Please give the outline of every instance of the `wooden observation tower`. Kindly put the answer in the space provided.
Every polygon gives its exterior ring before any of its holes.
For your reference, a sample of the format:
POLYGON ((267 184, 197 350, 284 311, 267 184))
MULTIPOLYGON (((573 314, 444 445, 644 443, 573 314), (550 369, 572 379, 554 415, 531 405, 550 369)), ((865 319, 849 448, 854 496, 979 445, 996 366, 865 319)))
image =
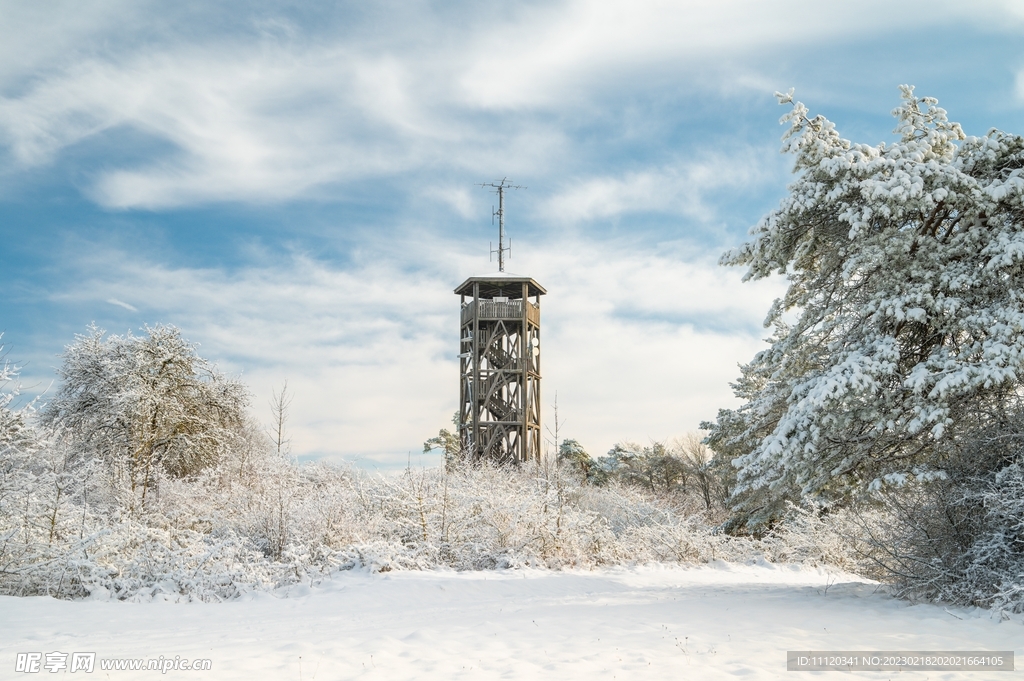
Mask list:
POLYGON ((540 298, 547 291, 532 278, 504 273, 504 254, 511 249, 504 246, 503 190, 518 187, 502 183, 483 185, 496 188, 499 198, 499 207, 495 214, 499 220, 499 248, 494 251, 498 254, 499 272, 492 275, 470 277, 454 291, 461 296, 459 433, 462 449, 474 462, 485 459, 498 463, 520 463, 528 461, 540 461, 542 453, 541 421, 540 298))

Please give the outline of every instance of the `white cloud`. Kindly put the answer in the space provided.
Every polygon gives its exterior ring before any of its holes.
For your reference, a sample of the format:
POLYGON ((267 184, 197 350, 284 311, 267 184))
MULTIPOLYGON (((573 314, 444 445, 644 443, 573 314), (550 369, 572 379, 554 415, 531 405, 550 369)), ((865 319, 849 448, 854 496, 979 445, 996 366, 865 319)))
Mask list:
POLYGON ((133 312, 138 312, 137 308, 129 304, 115 298, 109 298, 106 302, 113 305, 118 306, 133 312))
POLYGON ((121 61, 87 60, 43 81, 19 97, 0 98, 0 129, 18 161, 28 166, 49 163, 62 149, 125 127, 141 132, 173 150, 153 151, 144 162, 125 167, 103 167, 96 172, 89 193, 105 206, 157 208, 214 201, 270 202, 306 196, 319 187, 348 180, 389 175, 429 165, 489 169, 498 157, 510 169, 529 167, 563 147, 561 136, 540 125, 497 136, 460 124, 458 112, 446 111, 444 97, 433 100, 434 83, 422 82, 409 64, 337 47, 296 48, 290 45, 268 46, 243 43, 130 56, 121 61))
POLYGON ((783 292, 778 282, 740 283, 742 273, 717 267, 714 254, 693 254, 683 261, 678 255, 631 249, 626 245, 610 243, 598 245, 568 242, 545 245, 542 256, 514 264, 517 270, 534 272, 551 293, 543 303, 542 326, 545 335, 544 382, 548 402, 557 389, 561 416, 567 419, 567 435, 578 439, 593 452, 602 454, 617 440, 663 440, 697 428, 701 420, 714 418, 719 408, 737 405, 728 384, 738 376, 737 362, 746 362, 763 346, 761 322, 772 300, 783 292))
POLYGON ((139 34, 141 26, 152 21, 153 14, 158 11, 151 0, 100 0, 87 4, 71 0, 52 0, 46 3, 27 3, 14 0, 0 0, 0 78, 3 88, 17 87, 28 78, 35 80, 50 69, 64 67, 71 61, 98 48, 110 48, 111 39, 139 34))
POLYGON ((0 120, 5 121, 16 157, 26 164, 46 163, 59 149, 120 126, 129 126, 174 145, 176 153, 141 167, 100 172, 93 190, 99 202, 113 206, 160 206, 192 201, 253 199, 260 202, 298 196, 316 184, 395 170, 406 165, 411 154, 376 131, 372 144, 360 143, 358 136, 371 137, 367 127, 378 126, 400 138, 403 130, 394 128, 396 117, 381 121, 370 94, 324 107, 306 107, 303 102, 330 94, 325 82, 353 85, 360 77, 361 61, 337 54, 291 54, 279 51, 254 55, 251 49, 218 48, 138 57, 123 65, 90 60, 40 85, 21 98, 4 100, 0 106, 0 120))
POLYGON ((1003 21, 1011 27, 1015 28, 1020 26, 1024 21, 1024 6, 1017 0, 1004 0, 996 3, 997 8, 1005 14, 1003 21))
MULTIPOLYGON (((256 392, 255 413, 266 417, 271 391, 287 380, 293 394, 292 443, 296 454, 366 459, 397 466, 441 427, 446 427, 457 406, 458 299, 451 292, 465 274, 484 264, 480 258, 459 256, 444 260, 434 254, 458 253, 457 245, 428 239, 412 249, 425 262, 443 263, 434 271, 409 271, 396 255, 365 252, 360 263, 345 271, 300 255, 227 274, 216 270, 169 267, 103 252, 79 264, 83 282, 55 297, 79 308, 91 301, 135 296, 146 300, 152 323, 177 323, 190 340, 201 343, 200 352, 242 378, 256 392)), ((734 404, 727 384, 737 376, 736 363, 749 360, 760 344, 759 323, 778 290, 777 285, 740 285, 740 274, 716 267, 713 256, 682 261, 671 255, 626 248, 621 244, 554 242, 533 247, 516 256, 514 268, 536 277, 551 292, 542 300, 545 399, 549 406, 556 389, 567 433, 600 454, 620 439, 664 439, 696 428, 701 419, 714 418, 717 408, 734 404)))
POLYGON ((460 186, 429 186, 421 194, 422 199, 441 202, 454 210, 463 218, 471 218, 480 215, 477 207, 479 203, 478 197, 472 196, 468 188, 460 186))
POLYGON ((727 57, 749 57, 768 48, 783 49, 855 38, 868 31, 890 30, 895 37, 905 27, 973 23, 991 30, 1000 21, 1020 13, 1004 0, 985 0, 967 5, 953 1, 914 0, 897 3, 875 0, 810 5, 798 0, 691 0, 685 3, 668 0, 572 0, 563 4, 531 6, 518 12, 514 20, 481 32, 460 81, 466 101, 478 106, 501 109, 556 106, 585 97, 586 91, 628 85, 632 76, 662 72, 685 73, 697 68, 720 72, 726 77, 734 67, 727 57))
POLYGON ((610 217, 633 212, 666 212, 689 217, 705 222, 715 219, 715 208, 704 199, 706 195, 717 190, 756 186, 777 178, 774 167, 778 154, 773 150, 756 151, 750 149, 733 155, 705 154, 703 158, 681 162, 651 170, 627 173, 618 177, 606 176, 580 180, 568 186, 545 202, 544 213, 557 219, 573 222, 610 217))
MULTIPOLYGON (((1008 18, 1013 6, 1000 2, 833 3, 810 10, 805 3, 728 0, 678 3, 661 0, 572 1, 556 4, 514 4, 492 12, 479 9, 460 24, 438 10, 417 9, 367 18, 326 26, 298 26, 275 17, 272 5, 250 18, 244 10, 225 34, 215 34, 202 13, 222 11, 209 5, 179 11, 111 2, 89 12, 70 2, 54 13, 3 6, 9 17, 0 28, 0 106, 0 138, 21 165, 48 164, 64 149, 121 129, 136 130, 158 142, 141 160, 98 163, 87 186, 94 199, 105 206, 158 208, 215 201, 269 202, 309 196, 323 187, 356 179, 438 169, 491 174, 496 165, 510 173, 565 172, 574 143, 549 110, 570 113, 655 74, 668 74, 681 88, 709 82, 705 70, 716 72, 716 87, 728 92, 727 83, 762 89, 768 77, 750 74, 763 68, 763 50, 839 40, 877 29, 880 15, 894 33, 902 26, 1008 18)), ((663 178, 639 174, 611 187, 623 205, 644 201, 663 178)), ((581 195, 585 211, 617 210, 581 195)))

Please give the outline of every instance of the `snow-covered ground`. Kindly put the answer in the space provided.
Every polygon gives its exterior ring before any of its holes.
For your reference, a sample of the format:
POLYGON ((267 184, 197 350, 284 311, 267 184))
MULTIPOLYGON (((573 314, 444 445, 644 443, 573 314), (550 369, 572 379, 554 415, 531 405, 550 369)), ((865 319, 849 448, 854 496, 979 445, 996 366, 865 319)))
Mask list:
POLYGON ((42 597, 0 597, 0 679, 57 678, 56 672, 16 673, 17 652, 96 652, 97 662, 93 675, 77 672, 71 678, 262 679, 311 681, 345 679, 740 679, 1010 679, 1020 672, 786 672, 786 650, 1017 650, 1019 665, 1024 644, 1024 627, 1018 617, 1002 622, 988 612, 911 604, 886 597, 873 584, 853 576, 799 566, 713 564, 697 568, 657 566, 578 572, 539 571, 340 573, 316 588, 293 589, 287 596, 263 594, 223 604, 181 603, 68 602, 42 597), (167 658, 210 658, 212 671, 101 671, 98 659, 167 658))

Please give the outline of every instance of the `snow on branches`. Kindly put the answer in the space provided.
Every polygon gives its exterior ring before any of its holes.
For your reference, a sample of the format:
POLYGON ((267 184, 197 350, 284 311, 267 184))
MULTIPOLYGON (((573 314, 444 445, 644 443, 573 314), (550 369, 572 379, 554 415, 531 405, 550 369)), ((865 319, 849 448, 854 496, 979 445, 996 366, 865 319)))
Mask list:
POLYGON ((57 432, 59 439, 83 460, 95 456, 103 460, 111 474, 145 502, 147 493, 160 473, 174 477, 191 476, 215 464, 230 447, 237 447, 245 432, 248 391, 240 383, 224 378, 213 366, 196 354, 195 349, 174 326, 147 327, 145 336, 108 336, 95 326, 65 349, 61 388, 41 412, 41 423, 57 432))
POLYGON ((769 495, 843 493, 888 481, 942 476, 942 449, 966 431, 989 427, 1015 407, 1024 370, 1024 138, 993 129, 983 137, 968 137, 930 97, 917 98, 911 86, 901 86, 902 104, 893 111, 899 142, 872 146, 843 140, 825 117, 814 116, 789 93, 778 98, 793 109, 781 119, 790 126, 784 137, 783 152, 793 154, 798 176, 780 205, 752 228, 750 241, 722 256, 722 264, 748 267, 746 278, 757 279, 776 273, 788 277, 788 293, 771 308, 764 325, 774 327, 771 346, 746 365, 734 390, 747 403, 739 409, 721 411, 710 441, 734 454, 739 473, 739 491, 769 490, 769 495))

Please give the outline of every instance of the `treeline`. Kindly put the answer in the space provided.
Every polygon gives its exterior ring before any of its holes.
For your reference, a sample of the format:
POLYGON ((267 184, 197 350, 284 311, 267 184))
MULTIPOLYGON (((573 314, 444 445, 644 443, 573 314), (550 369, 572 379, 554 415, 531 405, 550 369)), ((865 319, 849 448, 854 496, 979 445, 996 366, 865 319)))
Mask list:
POLYGON ((558 461, 579 474, 588 483, 600 486, 615 482, 635 486, 656 494, 673 497, 705 512, 709 519, 720 517, 727 510, 730 493, 729 477, 722 467, 722 460, 717 458, 699 435, 692 433, 668 444, 657 442, 644 446, 629 442, 617 443, 606 455, 594 460, 575 439, 567 439, 559 443, 557 454, 558 461))
MULTIPOLYGON (((777 506, 770 522, 754 526, 737 521, 736 466, 694 434, 668 444, 619 444, 595 460, 573 439, 565 439, 544 465, 504 468, 462 463, 453 455, 444 467, 383 476, 331 465, 296 465, 288 456, 283 430, 286 417, 284 395, 275 404, 273 428, 265 429, 250 414, 246 387, 220 374, 172 327, 153 327, 141 335, 109 336, 93 328, 65 351, 61 387, 47 403, 13 409, 15 370, 5 364, 0 377, 9 388, 0 396, 0 593, 78 598, 225 600, 249 591, 315 583, 339 569, 457 569, 598 567, 659 561, 693 565, 715 560, 795 562, 857 572, 885 580, 907 595, 925 593, 947 601, 1019 609, 1021 598, 1013 545, 1024 489, 1009 467, 999 487, 981 486, 979 495, 950 497, 950 480, 879 490, 868 500, 825 503, 806 500, 777 506), (992 517, 1005 529, 993 540, 992 517), (949 527, 976 532, 951 533, 949 527)), ((1011 456, 1014 445, 1009 441, 985 456, 1011 456)), ((444 431, 426 446, 458 442, 444 431)))
MULTIPOLYGON (((573 440, 562 443, 560 460, 516 469, 481 466, 411 470, 396 475, 373 475, 343 467, 293 464, 283 446, 284 402, 279 401, 270 434, 248 414, 249 395, 242 385, 219 374, 173 327, 161 326, 139 335, 109 336, 94 328, 66 348, 59 389, 41 408, 10 408, 16 391, 8 390, 0 403, 0 593, 19 595, 46 594, 61 598, 176 599, 224 600, 245 592, 314 583, 339 569, 481 569, 523 567, 588 567, 661 561, 689 564, 718 560, 769 560, 855 568, 849 546, 837 541, 836 519, 794 509, 790 523, 760 537, 736 537, 715 531, 723 497, 720 489, 704 494, 700 479, 711 454, 694 438, 680 459, 672 449, 619 447, 611 457, 592 463, 573 440)), ((9 364, 1 377, 10 384, 17 377, 9 364)))
MULTIPOLYGON (((629 442, 616 443, 606 455, 594 459, 576 439, 559 439, 554 442, 554 461, 569 474, 578 476, 581 482, 596 486, 618 484, 640 488, 686 509, 691 513, 703 512, 706 519, 721 518, 727 515, 731 481, 735 478, 722 457, 717 457, 698 434, 690 433, 669 443, 654 442, 647 446, 629 442)), ((438 435, 424 441, 423 453, 441 449, 448 471, 457 471, 469 465, 469 457, 462 449, 460 438, 448 429, 441 429, 438 435)), ((452 420, 457 423, 457 413, 452 420)))

